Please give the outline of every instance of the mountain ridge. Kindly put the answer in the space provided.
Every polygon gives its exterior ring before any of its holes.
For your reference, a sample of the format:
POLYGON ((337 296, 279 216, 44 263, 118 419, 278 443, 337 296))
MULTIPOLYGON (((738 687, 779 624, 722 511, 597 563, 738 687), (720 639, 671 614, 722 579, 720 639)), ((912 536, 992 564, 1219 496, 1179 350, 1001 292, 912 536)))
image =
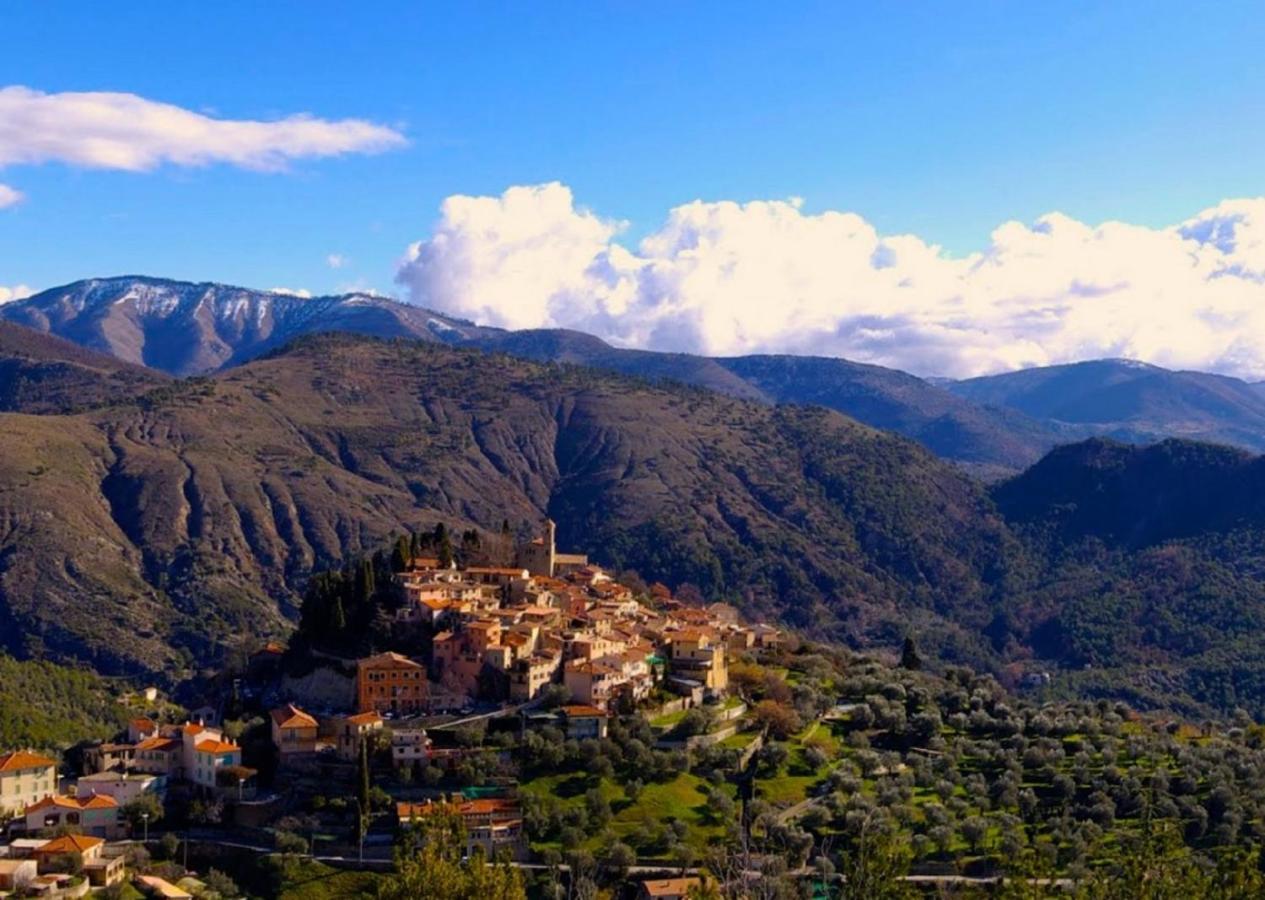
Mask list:
POLYGON ((378 295, 352 293, 309 298, 206 282, 193 284, 141 275, 73 282, 0 307, 0 318, 53 334, 119 358, 177 375, 206 374, 242 364, 305 334, 336 330, 503 352, 535 361, 572 363, 654 380, 679 381, 750 401, 823 405, 876 427, 899 432, 989 481, 1016 474, 1057 445, 1100 435, 1142 444, 1177 437, 1225 443, 1265 452, 1265 393, 1260 386, 1216 374, 1173 371, 1127 359, 1096 360, 962 380, 924 379, 896 370, 835 358, 770 354, 735 357, 710 357, 615 347, 592 335, 568 329, 505 330, 483 326, 378 295))
POLYGON ((0 413, 0 648, 18 657, 87 663, 100 671, 179 681, 266 636, 288 632, 301 586, 310 572, 383 547, 394 534, 444 521, 455 528, 557 520, 562 542, 617 570, 627 569, 737 603, 748 613, 859 646, 894 646, 911 633, 929 657, 1009 674, 1033 664, 1054 667, 1078 692, 1160 705, 1169 696, 1193 708, 1265 710, 1265 654, 1256 638, 1265 621, 1265 459, 1242 451, 1182 440, 1141 449, 1101 439, 1059 448, 1027 472, 988 489, 912 442, 819 407, 757 403, 674 382, 658 382, 458 346, 340 334, 307 335, 246 365, 134 392, 97 371, 103 402, 77 412, 0 413))

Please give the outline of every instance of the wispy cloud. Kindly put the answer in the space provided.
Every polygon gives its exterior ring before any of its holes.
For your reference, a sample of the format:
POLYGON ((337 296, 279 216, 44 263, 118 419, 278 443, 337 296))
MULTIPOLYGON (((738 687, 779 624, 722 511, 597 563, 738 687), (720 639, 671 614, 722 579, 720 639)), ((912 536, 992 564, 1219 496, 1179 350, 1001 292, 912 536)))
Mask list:
POLYGON ((269 289, 269 293, 279 294, 304 298, 311 298, 312 294, 308 289, 296 289, 285 287, 274 287, 269 289))
POLYGON ((360 119, 326 120, 302 113, 271 121, 239 120, 214 117, 129 93, 107 92, 46 93, 21 86, 0 87, 0 168, 58 162, 78 167, 142 172, 165 164, 193 168, 218 163, 256 170, 281 171, 292 160, 384 151, 404 145, 406 139, 396 129, 360 119))
POLYGON ((24 199, 24 195, 15 189, 4 184, 0 183, 0 209, 15 205, 24 199))
POLYGON ((329 268, 337 270, 343 268, 349 263, 349 259, 345 255, 337 253, 329 253, 326 258, 326 263, 329 268))
POLYGON ((932 374, 962 376, 1104 356, 1126 356, 1174 367, 1204 368, 1265 379, 1265 198, 1225 201, 1169 228, 1150 228, 1113 221, 1093 226, 1054 212, 1028 224, 1011 221, 998 226, 984 250, 956 259, 916 235, 882 235, 859 214, 840 211, 807 214, 799 201, 692 202, 671 210, 662 225, 631 250, 617 240, 622 224, 576 206, 568 187, 551 184, 511 188, 499 197, 450 196, 431 235, 409 247, 396 276, 415 302, 482 322, 511 328, 565 326, 588 330, 622 345, 721 354, 788 352, 836 355, 932 374))

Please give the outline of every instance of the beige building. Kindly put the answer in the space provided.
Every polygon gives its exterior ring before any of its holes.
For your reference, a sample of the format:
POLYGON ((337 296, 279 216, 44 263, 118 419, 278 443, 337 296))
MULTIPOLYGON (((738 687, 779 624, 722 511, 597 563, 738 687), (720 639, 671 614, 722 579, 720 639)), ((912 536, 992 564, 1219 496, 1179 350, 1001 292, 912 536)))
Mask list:
POLYGON ((372 710, 353 715, 336 717, 333 721, 336 752, 339 758, 349 761, 356 761, 359 757, 361 741, 372 739, 377 733, 382 731, 384 723, 382 716, 372 710))
POLYGON ((310 754, 316 751, 318 724, 317 720, 293 704, 288 704, 270 712, 272 741, 282 758, 296 754, 310 754))
POLYGON ((57 792, 57 764, 55 760, 27 751, 16 751, 0 755, 0 813, 20 814, 29 806, 57 792))
POLYGON ((719 693, 727 690, 728 682, 727 655, 724 642, 713 639, 707 632, 700 630, 687 630, 669 635, 668 652, 671 675, 697 682, 711 693, 719 693))

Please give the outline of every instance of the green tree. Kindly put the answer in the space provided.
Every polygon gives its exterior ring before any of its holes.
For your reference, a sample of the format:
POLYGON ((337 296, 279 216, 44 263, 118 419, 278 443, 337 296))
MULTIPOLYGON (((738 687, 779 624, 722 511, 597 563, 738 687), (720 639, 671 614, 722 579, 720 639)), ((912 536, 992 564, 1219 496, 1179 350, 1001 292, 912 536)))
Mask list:
POLYGON ((913 671, 920 670, 923 664, 915 643, 911 636, 906 636, 904 640, 900 664, 902 668, 913 671))
POLYGON ((848 851, 843 854, 841 873, 844 879, 841 896, 847 900, 901 900, 916 896, 916 892, 903 878, 909 871, 912 855, 908 842, 894 835, 871 813, 865 817, 848 851))
POLYGON ((484 900, 526 900, 526 889, 520 872, 505 862, 488 863, 479 847, 467 858, 463 859, 466 841, 465 830, 460 817, 451 804, 438 804, 424 815, 409 822, 405 849, 397 856, 396 871, 379 885, 376 895, 380 900, 461 900, 474 897, 484 900))
POLYGON ((413 557, 410 545, 409 538, 402 536, 397 539, 392 553, 391 562, 391 568, 396 573, 404 572, 408 567, 413 557))

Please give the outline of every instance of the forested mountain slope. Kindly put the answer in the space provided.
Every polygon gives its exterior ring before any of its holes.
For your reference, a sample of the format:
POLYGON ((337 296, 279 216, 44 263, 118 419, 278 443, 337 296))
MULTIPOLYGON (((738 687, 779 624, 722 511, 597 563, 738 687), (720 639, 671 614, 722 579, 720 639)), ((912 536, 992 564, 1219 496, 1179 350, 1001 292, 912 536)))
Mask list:
POLYGON ((759 405, 691 388, 665 388, 580 368, 538 365, 509 357, 425 344, 326 335, 209 379, 188 380, 152 391, 138 402, 71 416, 7 416, 0 437, 0 577, 5 641, 12 652, 86 658, 105 671, 141 667, 155 671, 214 657, 221 645, 283 629, 297 587, 313 567, 379 546, 395 531, 446 521, 455 526, 535 522, 548 513, 559 522, 561 541, 617 568, 630 567, 673 583, 694 582, 709 594, 737 596, 751 611, 839 637, 895 639, 911 621, 978 656, 978 633, 1008 575, 1010 537, 978 484, 911 443, 821 409, 759 405))

